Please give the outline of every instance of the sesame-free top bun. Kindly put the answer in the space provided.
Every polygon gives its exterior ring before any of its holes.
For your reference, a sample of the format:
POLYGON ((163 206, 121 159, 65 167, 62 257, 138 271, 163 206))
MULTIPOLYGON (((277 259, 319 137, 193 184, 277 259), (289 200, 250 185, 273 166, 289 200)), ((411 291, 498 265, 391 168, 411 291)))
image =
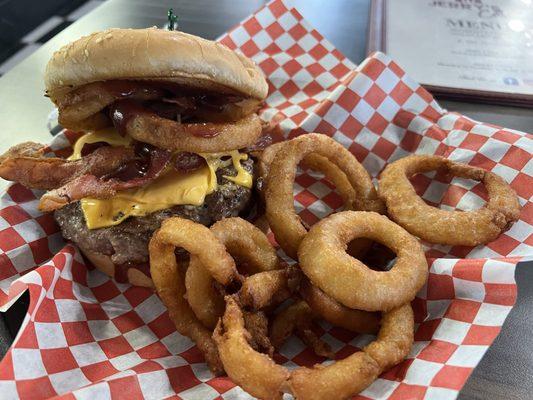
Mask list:
POLYGON ((145 29, 111 29, 91 34, 70 43, 54 53, 46 68, 45 77, 45 85, 48 93, 53 100, 77 87, 91 82, 120 79, 129 80, 156 80, 176 82, 185 86, 233 94, 238 94, 263 100, 267 95, 268 86, 260 69, 248 58, 231 50, 222 44, 178 31, 171 31, 155 28, 145 29))

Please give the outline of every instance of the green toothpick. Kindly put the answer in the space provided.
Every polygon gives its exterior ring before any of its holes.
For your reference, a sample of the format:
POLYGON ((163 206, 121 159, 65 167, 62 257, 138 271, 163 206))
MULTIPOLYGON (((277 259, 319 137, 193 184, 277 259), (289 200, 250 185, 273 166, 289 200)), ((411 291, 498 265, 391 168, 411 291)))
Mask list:
POLYGON ((168 11, 167 15, 168 21, 168 30, 172 31, 177 29, 178 27, 178 22, 177 24, 178 16, 173 13, 173 9, 171 7, 168 11))

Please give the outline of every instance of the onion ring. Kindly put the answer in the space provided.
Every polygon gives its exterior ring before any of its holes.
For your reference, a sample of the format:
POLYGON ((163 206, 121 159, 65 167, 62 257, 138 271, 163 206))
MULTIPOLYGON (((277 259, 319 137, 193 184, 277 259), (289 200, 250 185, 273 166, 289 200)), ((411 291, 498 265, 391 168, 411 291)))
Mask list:
MULTIPOLYGON (((165 93, 162 89, 151 86, 145 83, 126 81, 111 82, 107 81, 100 81, 84 85, 56 99, 59 111, 59 123, 63 126, 73 129, 85 127, 83 122, 94 119, 95 115, 118 99, 125 98, 135 99, 140 101, 153 100, 164 97, 165 93), (121 88, 113 88, 118 83, 121 88)), ((108 118, 104 118, 106 126, 109 122, 108 118)))
POLYGON ((185 123, 181 124, 171 120, 160 117, 152 113, 146 112, 133 115, 125 125, 127 133, 136 140, 154 145, 154 146, 174 151, 200 152, 211 153, 228 151, 245 147, 251 145, 257 141, 261 135, 261 122, 257 114, 252 114, 234 123, 197 123, 191 124, 185 123), (218 133, 213 137, 203 137, 198 135, 205 131, 218 133))
POLYGON ((54 96, 54 93, 49 93, 52 99, 58 106, 60 124, 71 129, 78 129, 86 130, 86 124, 96 122, 99 127, 109 125, 109 119, 101 112, 117 100, 126 99, 133 99, 140 102, 157 100, 175 105, 176 110, 189 116, 193 116, 213 122, 226 121, 236 121, 259 109, 261 101, 256 99, 227 96, 219 96, 215 98, 190 94, 180 90, 176 85, 169 82, 147 82, 124 80, 102 81, 86 84, 61 96, 54 96))
POLYGON ((378 365, 371 357, 364 352, 357 352, 342 360, 336 361, 335 363, 325 367, 321 366, 311 368, 301 367, 292 372, 288 383, 289 389, 295 398, 308 400, 337 399, 346 399, 353 395, 363 390, 367 387, 379 376, 380 372, 378 365))
POLYGON ((198 106, 192 113, 197 118, 211 122, 220 122, 237 121, 253 113, 256 113, 261 107, 261 101, 253 98, 245 98, 235 103, 226 103, 218 105, 216 108, 207 106, 207 107, 198 106))
POLYGON ((374 334, 378 331, 380 322, 380 317, 378 313, 372 313, 346 307, 327 295, 320 289, 312 284, 307 278, 303 278, 300 283, 300 294, 314 313, 326 321, 335 326, 343 328, 353 332, 370 334, 374 334))
POLYGON ((250 344, 256 351, 265 352, 272 357, 274 350, 269 337, 268 328, 268 319, 264 312, 242 312, 246 330, 250 333, 249 341, 250 339, 250 344))
POLYGON ((387 311, 411 301, 426 281, 428 273, 427 262, 421 246, 416 238, 384 216, 373 212, 346 211, 333 214, 314 225, 302 241, 298 253, 299 264, 303 272, 313 283, 334 299, 350 308, 368 311, 387 311), (346 244, 352 240, 360 237, 365 237, 384 244, 397 254, 395 265, 388 271, 373 271, 364 264, 346 253, 346 244))
MULTIPOLYGON (((321 172, 325 175, 326 179, 330 181, 336 188, 344 203, 345 209, 353 209, 353 204, 355 200, 356 193, 343 171, 336 165, 327 158, 314 153, 309 153, 303 160, 304 165, 313 170, 321 172)), ((266 179, 270 170, 270 167, 274 159, 276 154, 287 142, 278 142, 267 147, 261 154, 258 161, 258 171, 260 176, 266 179)))
POLYGON ((185 276, 186 298, 191 308, 196 316, 206 328, 213 329, 219 317, 223 313, 225 304, 221 293, 214 284, 215 281, 202 265, 191 257, 185 276))
MULTIPOLYGON (((334 185, 344 204, 344 210, 354 210, 354 205, 356 193, 346 176, 339 167, 328 159, 315 153, 309 153, 303 160, 304 167, 323 173, 328 181, 334 185)), ((286 142, 278 142, 267 147, 260 155, 258 161, 258 170, 260 178, 264 180, 267 178, 270 166, 277 152, 286 142)), ((350 243, 348 247, 348 253, 354 257, 359 257, 363 255, 370 249, 372 242, 367 239, 361 238, 350 243)), ((265 232, 269 231, 268 221, 264 221, 265 217, 263 213, 254 224, 261 224, 261 229, 265 232)), ((265 190, 259 190, 260 194, 264 200, 264 194, 265 190)))
POLYGON ((169 315, 179 333, 192 339, 196 344, 204 356, 211 371, 216 375, 220 375, 224 373, 223 367, 219 358, 218 351, 212 340, 212 332, 206 328, 201 323, 196 317, 187 302, 184 298, 185 292, 183 281, 183 272, 179 270, 175 257, 173 245, 168 245, 152 239, 150 243, 151 269, 151 274, 157 293, 162 301, 168 309, 169 315))
POLYGON ((321 340, 312 329, 312 322, 316 317, 311 309, 306 302, 300 300, 290 305, 274 316, 270 328, 270 340, 273 347, 279 349, 292 333, 295 331, 305 344, 309 346, 317 355, 328 358, 334 358, 334 354, 329 345, 321 340))
POLYGON ((204 266, 223 281, 229 283, 238 275, 233 259, 226 252, 223 246, 207 227, 183 218, 175 217, 164 221, 160 229, 155 232, 149 244, 150 266, 150 271, 157 293, 168 309, 170 317, 174 323, 178 332, 192 339, 203 354, 212 372, 217 375, 221 374, 223 370, 216 347, 211 336, 211 331, 200 322, 185 299, 185 287, 183 274, 180 273, 174 252, 176 247, 181 247, 199 258, 204 266))
POLYGON ((383 316, 382 325, 377 340, 360 351, 353 354, 344 359, 327 366, 319 365, 312 368, 301 367, 291 372, 286 368, 275 363, 268 355, 255 352, 248 342, 249 333, 245 329, 242 312, 234 297, 226 296, 226 312, 215 328, 213 337, 218 347, 220 357, 229 377, 253 396, 267 400, 280 400, 283 392, 289 392, 299 399, 346 399, 364 389, 374 381, 380 373, 393 364, 401 361, 407 354, 413 342, 414 320, 412 308, 407 304, 387 312, 383 316))
POLYGON ((379 182, 379 196, 385 200, 390 217, 412 234, 432 243, 455 245, 474 246, 492 241, 519 219, 520 207, 516 194, 512 188, 499 176, 483 169, 454 162, 443 157, 426 155, 413 155, 401 159, 387 166, 381 175, 379 182), (444 170, 455 176, 481 181, 486 187, 489 199, 486 205, 480 209, 473 211, 460 212, 443 210, 426 204, 416 193, 408 178, 416 174, 432 170, 444 170))
POLYGON ((377 363, 383 372, 402 361, 410 351, 414 340, 414 315, 413 310, 410 304, 406 304, 389 312, 383 313, 381 321, 381 326, 376 340, 372 342, 362 350, 372 357, 377 363))
POLYGON ((268 355, 257 352, 249 344, 250 333, 245 329, 242 311, 233 297, 226 296, 226 309, 224 315, 219 321, 213 334, 213 338, 218 348, 219 354, 227 374, 233 381, 253 396, 265 400, 280 400, 282 395, 281 387, 288 380, 290 373, 285 367, 276 364, 268 355))
POLYGON ((400 362, 406 357, 412 345, 414 337, 414 321, 413 312, 409 303, 383 314, 382 324, 377 340, 365 347, 362 352, 357 352, 343 359, 325 367, 321 366, 312 368, 300 367, 292 372, 288 384, 290 389, 295 398, 308 400, 337 399, 346 399, 370 385, 383 371, 400 362))
POLYGON ((265 194, 266 206, 266 215, 277 242, 289 256, 296 259, 297 249, 307 231, 294 209, 293 202, 293 186, 297 166, 301 160, 311 153, 315 153, 330 160, 345 174, 356 194, 352 207, 359 210, 383 212, 384 208, 383 202, 378 198, 370 177, 365 169, 348 150, 331 138, 325 135, 312 133, 299 136, 284 144, 276 153, 266 180, 266 190, 265 194))
MULTIPOLYGON (((246 272, 250 274, 278 269, 282 267, 279 261, 275 250, 266 237, 259 229, 250 223, 240 218, 225 218, 211 226, 210 231, 226 249, 229 254, 236 260, 238 265, 246 266, 246 272)), ((222 285, 226 285, 223 281, 213 278, 210 272, 202 263, 197 255, 192 255, 185 277, 185 283, 188 302, 198 318, 207 328, 214 329, 219 317, 223 315, 225 305, 223 297, 215 287, 215 281, 222 285)))
POLYGON ((184 218, 176 217, 167 219, 163 222, 161 227, 152 237, 152 241, 156 239, 165 243, 174 245, 174 247, 181 247, 188 251, 192 256, 196 257, 209 272, 220 284, 229 285, 235 281, 239 281, 240 277, 236 268, 234 260, 226 251, 225 247, 211 231, 207 227, 184 218), (201 236, 208 245, 206 245, 197 240, 201 236))
MULTIPOLYGON (((327 158, 314 153, 309 153, 303 160, 304 167, 323 173, 328 181, 334 185, 344 204, 344 210, 354 210, 354 205, 356 193, 345 174, 341 169, 327 158)), ((273 144, 267 147, 261 154, 258 160, 258 170, 260 178, 264 180, 267 178, 271 164, 278 150, 287 142, 285 141, 273 144)), ((372 242, 367 239, 361 238, 350 243, 348 247, 348 253, 354 257, 359 257, 366 253, 371 246, 372 242)), ((263 219, 266 218, 263 213, 256 223, 264 223, 263 219)), ((266 228, 260 227, 265 232, 269 230, 268 221, 265 222, 266 228)), ((265 190, 259 190, 264 201, 264 194, 265 190)))
POLYGON ((244 281, 239 292, 239 298, 242 305, 257 310, 263 309, 268 306, 274 306, 280 304, 296 292, 301 276, 301 272, 297 269, 290 266, 285 269, 258 273, 248 277, 244 281))

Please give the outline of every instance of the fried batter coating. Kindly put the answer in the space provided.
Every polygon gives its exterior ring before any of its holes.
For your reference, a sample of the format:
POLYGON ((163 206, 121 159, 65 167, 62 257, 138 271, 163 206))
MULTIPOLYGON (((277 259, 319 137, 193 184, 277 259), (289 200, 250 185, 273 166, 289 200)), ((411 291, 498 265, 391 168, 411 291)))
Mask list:
POLYGON ((454 245, 474 246, 492 241, 509 228, 519 219, 520 207, 516 193, 500 176, 480 168, 457 163, 440 156, 422 155, 411 155, 388 165, 382 173, 379 182, 379 195, 386 203, 389 216, 413 235, 432 243, 454 245), (434 170, 443 170, 455 176, 476 180, 484 184, 488 193, 489 200, 485 206, 475 211, 447 211, 428 205, 416 193, 409 179, 413 175, 434 170))

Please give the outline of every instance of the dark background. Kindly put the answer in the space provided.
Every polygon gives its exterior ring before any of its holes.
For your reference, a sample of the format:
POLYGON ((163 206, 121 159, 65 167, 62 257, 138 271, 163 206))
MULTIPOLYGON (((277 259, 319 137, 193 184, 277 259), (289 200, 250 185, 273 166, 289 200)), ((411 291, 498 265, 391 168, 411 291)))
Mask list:
POLYGON ((79 0, 45 0, 41 1, 29 0, 0 0, 0 75, 30 54, 42 44, 46 42, 77 20, 78 14, 74 12, 79 9, 82 13, 97 6, 102 0, 97 1, 79 0), (31 35, 32 31, 39 27, 43 28, 38 30, 31 35), (6 62, 5 68, 1 67, 6 62))

